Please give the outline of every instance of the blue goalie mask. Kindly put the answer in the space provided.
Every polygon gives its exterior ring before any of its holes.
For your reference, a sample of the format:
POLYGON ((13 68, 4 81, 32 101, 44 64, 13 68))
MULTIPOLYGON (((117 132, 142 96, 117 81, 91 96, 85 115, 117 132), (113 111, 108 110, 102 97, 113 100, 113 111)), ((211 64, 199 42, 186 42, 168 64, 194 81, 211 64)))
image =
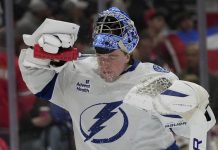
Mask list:
POLYGON ((125 12, 122 11, 115 7, 113 7, 109 9, 105 11, 104 11, 98 15, 94 28, 93 36, 94 42, 93 40, 93 45, 96 50, 97 53, 108 53, 112 52, 117 49, 120 49, 125 52, 129 54, 130 53, 134 50, 139 40, 139 35, 138 37, 137 31, 134 25, 134 23, 125 12))

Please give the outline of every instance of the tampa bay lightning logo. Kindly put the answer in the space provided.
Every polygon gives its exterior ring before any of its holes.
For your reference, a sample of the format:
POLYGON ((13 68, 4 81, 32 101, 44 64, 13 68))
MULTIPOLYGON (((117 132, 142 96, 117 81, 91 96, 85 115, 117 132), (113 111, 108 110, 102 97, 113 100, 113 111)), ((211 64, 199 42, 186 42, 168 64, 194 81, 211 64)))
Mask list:
POLYGON ((81 113, 80 118, 80 129, 82 134, 85 138, 84 142, 89 141, 93 143, 99 144, 104 143, 110 143, 115 141, 122 137, 125 133, 128 127, 128 118, 126 114, 123 109, 119 106, 124 102, 120 101, 116 101, 118 102, 106 103, 101 103, 93 105, 87 108, 81 113), (93 117, 91 118, 85 116, 90 116, 91 111, 93 114, 93 110, 97 115, 93 115, 93 117), (113 129, 114 126, 117 129, 113 129), (88 126, 86 125, 89 124, 88 126))
POLYGON ((170 71, 157 65, 153 65, 153 69, 158 72, 160 72, 169 73, 170 71))

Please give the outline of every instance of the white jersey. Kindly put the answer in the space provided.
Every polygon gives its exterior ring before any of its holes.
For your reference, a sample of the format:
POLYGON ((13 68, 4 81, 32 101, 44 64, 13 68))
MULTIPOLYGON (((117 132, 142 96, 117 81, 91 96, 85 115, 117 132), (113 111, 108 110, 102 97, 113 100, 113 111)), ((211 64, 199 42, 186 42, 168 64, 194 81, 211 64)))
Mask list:
POLYGON ((30 90, 36 95, 68 110, 72 118, 76 145, 77 150, 163 150, 170 149, 175 141, 171 132, 164 127, 158 117, 150 112, 144 111, 123 103, 124 97, 133 86, 141 82, 157 77, 164 77, 170 82, 172 82, 178 78, 172 73, 156 65, 149 63, 135 63, 114 82, 105 82, 98 74, 96 58, 92 57, 72 62, 68 62, 67 66, 59 73, 55 73, 55 71, 44 69, 37 67, 25 67, 23 64, 27 50, 22 50, 19 61, 22 74, 25 81, 30 90))

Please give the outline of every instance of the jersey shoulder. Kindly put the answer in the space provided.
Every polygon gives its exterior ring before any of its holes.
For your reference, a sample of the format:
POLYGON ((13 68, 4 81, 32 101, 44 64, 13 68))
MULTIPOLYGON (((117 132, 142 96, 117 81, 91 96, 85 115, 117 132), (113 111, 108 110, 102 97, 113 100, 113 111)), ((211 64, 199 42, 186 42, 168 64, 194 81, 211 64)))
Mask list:
POLYGON ((140 63, 140 65, 138 67, 138 73, 136 74, 140 74, 140 78, 141 80, 140 82, 141 86, 139 86, 138 92, 142 94, 147 94, 153 96, 159 94, 165 90, 170 87, 175 80, 178 80, 178 78, 175 74, 168 70, 162 67, 152 63, 140 63))
POLYGON ((140 69, 144 70, 144 72, 149 73, 165 74, 171 73, 171 71, 165 68, 155 64, 146 62, 147 63, 140 63, 139 66, 140 69))
POLYGON ((154 78, 158 76, 158 77, 161 76, 168 78, 173 78, 178 79, 178 78, 174 73, 167 69, 152 63, 139 63, 139 64, 135 70, 135 75, 140 77, 141 79, 150 78, 154 78))

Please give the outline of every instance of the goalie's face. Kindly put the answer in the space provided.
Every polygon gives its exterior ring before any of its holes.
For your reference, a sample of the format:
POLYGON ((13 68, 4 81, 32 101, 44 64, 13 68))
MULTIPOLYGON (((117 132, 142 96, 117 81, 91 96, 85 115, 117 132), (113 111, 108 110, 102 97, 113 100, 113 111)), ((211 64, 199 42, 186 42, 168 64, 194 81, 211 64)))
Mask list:
POLYGON ((97 58, 99 69, 99 73, 102 78, 107 82, 112 82, 119 78, 120 74, 128 67, 128 64, 130 57, 128 54, 126 54, 120 50, 116 50, 110 53, 105 54, 101 54, 97 53, 97 58))

